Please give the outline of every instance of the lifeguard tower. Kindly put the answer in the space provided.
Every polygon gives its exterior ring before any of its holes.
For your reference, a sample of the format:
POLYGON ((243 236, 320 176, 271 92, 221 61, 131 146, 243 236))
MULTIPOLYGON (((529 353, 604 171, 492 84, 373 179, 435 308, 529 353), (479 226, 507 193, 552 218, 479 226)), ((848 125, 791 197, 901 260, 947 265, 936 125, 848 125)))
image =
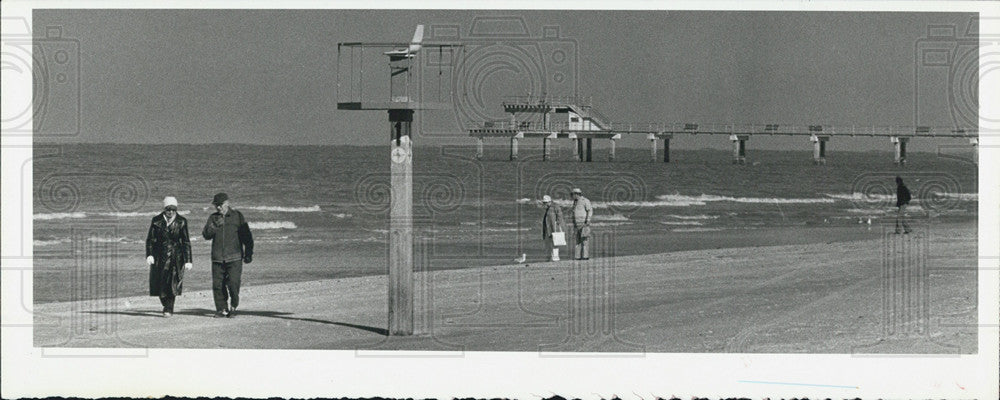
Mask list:
POLYGON ((391 180, 388 273, 389 294, 388 299, 388 334, 396 336, 414 334, 412 171, 412 126, 415 110, 451 109, 451 93, 425 93, 419 54, 436 61, 425 64, 437 66, 434 76, 439 80, 452 80, 453 64, 444 60, 456 60, 462 45, 455 43, 422 44, 424 25, 418 25, 410 43, 390 42, 356 42, 338 43, 338 63, 337 76, 338 98, 337 109, 342 110, 387 110, 389 123, 391 162, 391 180))

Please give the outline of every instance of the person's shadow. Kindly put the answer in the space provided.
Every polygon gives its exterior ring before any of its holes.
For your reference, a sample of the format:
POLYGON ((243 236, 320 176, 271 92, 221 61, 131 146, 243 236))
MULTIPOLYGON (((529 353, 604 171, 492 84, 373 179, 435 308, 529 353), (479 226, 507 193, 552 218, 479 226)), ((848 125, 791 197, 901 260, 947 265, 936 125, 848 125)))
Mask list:
MULTIPOLYGON (((384 336, 388 336, 388 331, 387 329, 355 324, 311 318, 295 317, 292 313, 272 311, 250 310, 244 310, 240 309, 236 317, 237 319, 243 316, 254 316, 287 320, 309 322, 341 326, 351 328, 363 330, 384 336)), ((106 310, 104 311, 87 311, 88 313, 101 314, 108 314, 162 318, 162 312, 153 310, 112 311, 106 310)), ((203 317, 211 317, 215 314, 214 310, 199 308, 193 309, 185 309, 173 312, 176 315, 183 315, 203 317)))

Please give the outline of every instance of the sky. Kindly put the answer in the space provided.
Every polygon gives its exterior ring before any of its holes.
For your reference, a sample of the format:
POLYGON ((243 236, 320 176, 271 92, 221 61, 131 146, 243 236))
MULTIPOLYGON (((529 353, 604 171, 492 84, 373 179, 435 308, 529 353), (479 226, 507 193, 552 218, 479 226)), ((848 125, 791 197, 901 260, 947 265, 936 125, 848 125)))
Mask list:
MULTIPOLYGON (((337 42, 408 42, 417 23, 428 26, 428 37, 455 31, 466 45, 463 56, 469 69, 479 66, 481 75, 443 77, 444 98, 465 111, 427 111, 418 128, 433 132, 423 143, 474 143, 456 121, 472 118, 504 118, 498 102, 502 96, 542 92, 591 98, 593 106, 613 122, 752 123, 863 125, 953 125, 954 92, 976 100, 976 86, 978 74, 963 78, 956 67, 933 68, 922 66, 915 54, 926 40, 929 25, 953 25, 959 36, 965 34, 972 14, 922 13, 624 11, 190 10, 35 10, 33 27, 61 26, 62 36, 79 42, 79 96, 79 134, 55 141, 69 142, 378 145, 386 142, 388 125, 384 111, 337 111, 338 87, 337 42), (525 29, 520 39, 498 39, 499 34, 525 29), (496 51, 498 43, 522 53, 496 51), (922 111, 915 115, 914 102, 922 104, 922 111)), ((810 150, 807 137, 752 138, 754 148, 810 150)), ((722 136, 676 137, 672 148, 729 148, 728 139, 722 136)), ((887 138, 832 141, 830 148, 853 150, 892 150, 887 138)), ((365 77, 374 98, 385 92, 374 83, 388 80, 385 62, 375 59, 365 77)), ((432 67, 423 67, 424 96, 439 85, 432 67)), ((935 144, 962 143, 961 139, 912 141, 911 150, 931 149, 935 144)), ((647 146, 641 137, 621 141, 624 146, 647 146)), ((46 116, 55 126, 66 114, 50 113, 46 116)))

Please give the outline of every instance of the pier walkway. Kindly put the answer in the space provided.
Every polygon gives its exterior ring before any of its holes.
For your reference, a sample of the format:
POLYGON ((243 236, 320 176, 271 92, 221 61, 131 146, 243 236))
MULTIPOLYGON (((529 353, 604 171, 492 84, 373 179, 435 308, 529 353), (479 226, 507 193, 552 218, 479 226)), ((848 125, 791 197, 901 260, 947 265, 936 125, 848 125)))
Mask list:
POLYGON ((814 147, 814 164, 825 164, 827 143, 833 138, 866 137, 887 137, 895 148, 894 162, 902 164, 906 162, 906 145, 911 139, 944 137, 969 139, 971 145, 978 145, 978 129, 928 126, 848 125, 747 124, 649 123, 621 123, 611 122, 593 108, 588 100, 576 97, 539 97, 521 96, 505 98, 502 104, 504 111, 510 114, 509 120, 478 121, 470 124, 469 135, 478 139, 477 158, 482 158, 484 141, 488 138, 504 138, 510 140, 510 160, 518 159, 518 143, 520 139, 539 138, 543 139, 543 160, 551 160, 551 141, 557 139, 571 139, 575 141, 574 159, 589 162, 593 160, 592 139, 610 139, 608 161, 615 159, 615 141, 628 134, 643 135, 650 141, 651 161, 657 161, 659 142, 663 143, 662 162, 670 162, 670 141, 674 135, 726 135, 733 144, 733 163, 746 163, 746 143, 753 136, 773 135, 808 136, 814 147))

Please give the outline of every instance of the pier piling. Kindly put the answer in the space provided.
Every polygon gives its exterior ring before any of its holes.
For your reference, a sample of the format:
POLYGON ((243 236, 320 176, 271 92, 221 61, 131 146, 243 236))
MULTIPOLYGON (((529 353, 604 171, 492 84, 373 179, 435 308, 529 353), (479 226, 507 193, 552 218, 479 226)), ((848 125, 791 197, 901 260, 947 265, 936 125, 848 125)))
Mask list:
POLYGON ((745 164, 746 160, 746 142, 749 138, 749 135, 730 135, 730 139, 733 143, 734 147, 734 153, 733 164, 745 164))
POLYGON ((905 165, 906 161, 906 145, 910 137, 900 136, 894 136, 889 139, 895 144, 895 151, 894 162, 897 164, 905 165))
POLYGON ((973 161, 977 166, 978 164, 979 158, 978 139, 979 138, 970 138, 969 141, 973 148, 973 161))
POLYGON ((826 147, 826 142, 830 140, 830 136, 824 135, 812 135, 810 139, 814 144, 814 161, 813 159, 815 165, 825 165, 826 163, 825 153, 826 147))
POLYGON ((510 140, 510 160, 517 160, 518 158, 518 138, 517 136, 513 136, 510 140))
POLYGON ((663 136, 664 149, 663 162, 665 163, 669 163, 670 161, 670 143, 671 137, 669 136, 663 136))
POLYGON ((650 162, 655 162, 657 159, 657 140, 655 134, 651 133, 647 135, 647 139, 650 140, 650 162))

